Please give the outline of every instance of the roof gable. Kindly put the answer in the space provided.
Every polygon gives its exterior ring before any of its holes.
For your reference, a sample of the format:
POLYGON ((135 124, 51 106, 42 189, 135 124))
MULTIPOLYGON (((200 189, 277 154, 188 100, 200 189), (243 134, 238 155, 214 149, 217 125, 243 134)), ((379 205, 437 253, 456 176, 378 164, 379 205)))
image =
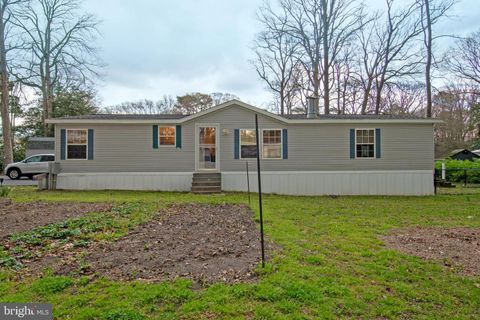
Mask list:
POLYGON ((284 123, 288 123, 288 119, 285 118, 272 113, 265 110, 237 100, 231 100, 213 107, 194 114, 188 116, 182 119, 182 122, 190 121, 195 119, 209 114, 214 113, 223 109, 231 107, 240 107, 248 110, 254 113, 258 113, 284 123))

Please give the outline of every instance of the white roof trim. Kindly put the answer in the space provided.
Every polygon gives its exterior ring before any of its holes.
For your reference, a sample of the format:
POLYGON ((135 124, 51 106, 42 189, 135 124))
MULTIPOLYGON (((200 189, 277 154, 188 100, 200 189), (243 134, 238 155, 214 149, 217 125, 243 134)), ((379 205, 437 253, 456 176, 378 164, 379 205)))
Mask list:
POLYGON ((422 124, 431 123, 441 123, 444 121, 433 119, 288 119, 269 112, 265 110, 237 100, 231 100, 226 102, 186 117, 178 119, 93 119, 47 119, 45 123, 54 124, 88 124, 92 123, 115 124, 177 124, 187 122, 211 113, 215 112, 233 105, 237 105, 251 111, 271 118, 284 123, 295 124, 307 124, 330 123, 418 123, 422 124))

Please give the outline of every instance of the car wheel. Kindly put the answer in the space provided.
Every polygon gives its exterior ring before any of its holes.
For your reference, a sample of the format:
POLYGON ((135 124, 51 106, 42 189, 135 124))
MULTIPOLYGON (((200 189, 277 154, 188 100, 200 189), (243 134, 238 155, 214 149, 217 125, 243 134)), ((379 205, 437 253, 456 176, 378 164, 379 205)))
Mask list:
POLYGON ((21 173, 19 169, 15 168, 13 168, 8 170, 7 175, 10 179, 15 180, 19 179, 21 177, 21 173))

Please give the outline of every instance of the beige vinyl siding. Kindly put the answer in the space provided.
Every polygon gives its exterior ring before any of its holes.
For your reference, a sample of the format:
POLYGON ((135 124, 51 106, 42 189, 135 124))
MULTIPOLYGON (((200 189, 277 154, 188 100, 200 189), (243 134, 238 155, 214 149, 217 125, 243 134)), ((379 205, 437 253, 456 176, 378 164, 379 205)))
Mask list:
MULTIPOLYGON (((60 129, 77 128, 86 128, 94 130, 94 160, 68 160, 60 161, 61 165, 61 171, 65 173, 106 172, 192 172, 194 165, 194 151, 193 128, 189 133, 186 127, 182 129, 182 134, 184 138, 182 142, 183 148, 178 149, 174 146, 161 146, 157 149, 153 149, 152 138, 152 125, 137 124, 113 125, 76 125, 72 124, 67 126, 56 126, 56 136, 60 138, 60 129)), ((56 138, 56 159, 60 159, 60 139, 56 138)))
MULTIPOLYGON (((261 129, 288 129, 288 159, 266 159, 262 161, 262 169, 266 171, 316 171, 393 170, 431 170, 433 166, 433 124, 402 123, 390 124, 369 124, 367 120, 346 124, 288 124, 260 114, 259 123, 261 129), (381 128, 381 159, 350 159, 350 141, 349 128, 381 128)), ((195 124, 219 124, 220 171, 228 172, 235 171, 244 171, 246 159, 234 160, 234 129, 254 128, 254 113, 242 107, 233 105, 182 124, 182 148, 164 147, 152 148, 152 125, 146 124, 56 125, 56 158, 60 160, 60 128, 85 128, 94 129, 94 161, 81 160, 61 161, 62 172, 68 173, 83 172, 193 172, 195 168, 195 124)), ((255 160, 250 158, 251 169, 255 170, 255 160)))
MULTIPOLYGON (((373 124, 366 122, 360 122, 348 124, 300 124, 290 125, 259 115, 259 127, 266 129, 288 129, 288 159, 266 159, 262 161, 262 169, 272 171, 313 171, 388 170, 433 170, 434 149, 432 124, 409 124, 405 123, 393 124, 373 124), (350 159, 350 128, 380 128, 382 155, 381 159, 350 159)), ((228 129, 229 135, 220 134, 220 167, 221 171, 245 171, 245 161, 251 162, 251 168, 256 168, 256 159, 248 159, 234 160, 234 146, 233 129, 254 128, 254 114, 247 109, 230 107, 194 120, 197 123, 220 123, 220 131, 228 129)))

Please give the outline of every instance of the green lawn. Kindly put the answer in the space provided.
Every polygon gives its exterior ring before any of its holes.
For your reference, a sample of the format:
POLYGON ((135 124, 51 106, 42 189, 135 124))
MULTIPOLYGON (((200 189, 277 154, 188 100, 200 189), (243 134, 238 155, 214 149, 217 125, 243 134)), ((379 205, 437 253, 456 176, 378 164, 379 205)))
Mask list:
MULTIPOLYGON (((20 281, 12 269, 0 269, 0 302, 48 302, 53 304, 55 318, 60 319, 316 319, 386 319, 480 319, 480 277, 465 277, 444 268, 439 264, 385 249, 379 237, 393 229, 414 226, 463 226, 480 227, 480 189, 471 189, 442 190, 443 194, 433 197, 295 197, 268 195, 263 198, 266 236, 282 248, 281 252, 270 258, 264 271, 259 268, 260 279, 257 283, 231 285, 215 284, 203 289, 194 289, 188 280, 152 284, 141 282, 118 282, 54 276, 46 270, 40 279, 25 275, 20 281)), ((105 218, 109 221, 100 228, 89 229, 82 235, 70 235, 79 241, 113 241, 141 222, 146 221, 160 208, 174 202, 248 203, 246 194, 234 194, 203 196, 181 193, 129 192, 38 192, 31 188, 17 188, 11 194, 13 201, 115 201, 123 204, 118 206, 123 214, 105 218)), ((97 214, 80 218, 100 222, 97 214)), ((50 232, 36 230, 44 236, 37 241, 44 241, 50 232)), ((72 225, 82 225, 85 220, 76 220, 72 225)), ((29 240, 33 235, 25 234, 19 236, 29 240)), ((58 231, 58 225, 49 228, 58 231)), ((256 203, 252 208, 258 213, 256 203)))

